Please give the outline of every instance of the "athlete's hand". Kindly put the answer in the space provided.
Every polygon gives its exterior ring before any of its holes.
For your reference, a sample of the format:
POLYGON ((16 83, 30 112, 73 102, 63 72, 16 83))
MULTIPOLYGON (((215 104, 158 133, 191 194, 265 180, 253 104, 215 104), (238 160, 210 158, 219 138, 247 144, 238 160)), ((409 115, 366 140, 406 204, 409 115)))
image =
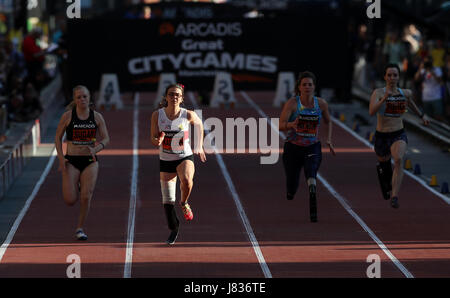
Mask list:
POLYGON ((96 154, 95 147, 88 146, 88 148, 92 157, 95 163, 97 161, 96 156, 96 154))
POLYGON ((198 155, 199 156, 201 161, 204 162, 206 162, 206 155, 203 149, 203 148, 199 149, 194 149, 194 153, 198 155))
POLYGON ((331 152, 333 156, 336 156, 336 152, 335 152, 333 144, 332 145, 331 141, 327 141, 326 143, 328 146, 330 150, 330 154, 331 152))
POLYGON ((59 164, 58 171, 60 172, 64 172, 66 169, 66 162, 68 162, 68 160, 64 158, 63 159, 59 159, 59 164))
POLYGON ((386 101, 386 99, 392 95, 388 90, 387 87, 384 95, 381 99, 380 101, 381 103, 385 101, 386 101))
POLYGON ((297 116, 293 122, 287 122, 286 128, 287 127, 289 129, 295 129, 299 126, 298 125, 299 120, 297 116))
POLYGON ((162 143, 165 136, 165 134, 162 130, 159 134, 158 141, 157 139, 158 143, 158 147, 161 146, 162 143))

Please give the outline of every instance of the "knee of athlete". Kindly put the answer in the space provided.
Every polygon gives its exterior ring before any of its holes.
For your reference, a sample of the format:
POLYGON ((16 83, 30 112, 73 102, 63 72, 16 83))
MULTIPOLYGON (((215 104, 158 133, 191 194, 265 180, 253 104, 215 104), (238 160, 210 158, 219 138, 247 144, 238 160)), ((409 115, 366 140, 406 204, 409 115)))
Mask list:
POLYGON ((403 158, 393 158, 394 166, 395 167, 400 169, 402 168, 402 164, 403 158))
POLYGON ((89 203, 91 198, 92 198, 93 192, 89 191, 85 192, 82 192, 80 196, 80 199, 81 203, 89 203))
POLYGON ((64 202, 69 206, 74 206, 77 200, 75 200, 77 199, 73 197, 68 195, 64 195, 64 202))
POLYGON ((166 181, 160 180, 162 197, 163 204, 169 204, 173 205, 175 204, 176 196, 176 182, 174 181, 166 181))
POLYGON ((181 187, 188 188, 192 188, 193 184, 193 179, 187 178, 182 178, 184 179, 180 179, 180 183, 181 187))
POLYGON ((315 186, 316 184, 316 178, 308 178, 307 180, 307 184, 308 186, 313 185, 315 186))

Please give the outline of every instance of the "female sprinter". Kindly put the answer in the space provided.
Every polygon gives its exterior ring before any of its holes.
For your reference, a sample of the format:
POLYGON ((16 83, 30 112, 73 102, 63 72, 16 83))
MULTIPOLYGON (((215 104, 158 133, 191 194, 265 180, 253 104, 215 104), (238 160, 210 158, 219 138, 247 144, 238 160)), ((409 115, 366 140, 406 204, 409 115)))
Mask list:
POLYGON ((398 88, 400 70, 397 64, 389 64, 385 67, 384 78, 387 85, 383 88, 374 89, 370 100, 369 111, 370 116, 377 114, 377 128, 376 126, 374 149, 378 159, 377 172, 384 199, 388 201, 391 197, 391 206, 394 208, 399 208, 398 195, 403 177, 402 161, 407 148, 408 141, 403 124, 403 116, 409 103, 410 105, 423 121, 425 125, 429 125, 429 119, 417 106, 413 100, 411 90, 398 88), (391 156, 394 161, 394 170, 392 170, 391 163, 391 156))
POLYGON ((73 90, 73 102, 69 104, 68 109, 62 116, 58 125, 56 133, 55 142, 59 163, 59 169, 62 173, 62 179, 63 197, 66 204, 73 206, 77 201, 79 196, 81 205, 76 232, 76 238, 80 240, 87 240, 87 235, 83 232, 83 227, 90 208, 90 204, 96 183, 99 169, 96 153, 104 149, 108 144, 110 140, 104 119, 101 114, 95 111, 90 108, 90 91, 84 86, 76 86, 73 90), (66 155, 63 154, 62 141, 65 132, 66 135, 67 145, 66 155), (97 140, 97 134, 101 137, 97 140))
POLYGON ((194 164, 193 153, 190 145, 189 134, 189 128, 191 124, 194 125, 196 134, 194 149, 194 153, 198 154, 202 162, 206 162, 206 156, 203 149, 203 125, 201 120, 196 113, 180 107, 184 99, 184 86, 180 84, 172 84, 166 88, 162 103, 162 107, 152 114, 151 127, 151 143, 159 148, 160 166, 160 179, 162 196, 162 200, 169 228, 171 232, 166 242, 171 245, 175 243, 179 229, 179 222, 174 208, 176 197, 176 186, 177 176, 180 180, 181 199, 180 203, 185 219, 189 221, 193 219, 193 213, 188 203, 193 185, 193 180, 195 169, 194 164))
POLYGON ((316 78, 314 74, 306 71, 300 74, 296 84, 295 89, 297 95, 286 102, 281 113, 279 128, 280 131, 288 131, 286 141, 284 146, 283 161, 286 176, 287 196, 287 200, 292 200, 298 188, 299 184, 300 172, 303 166, 309 190, 310 212, 310 222, 317 222, 316 181, 316 176, 322 159, 321 144, 318 136, 320 123, 322 118, 328 126, 328 134, 326 143, 329 146, 331 154, 336 155, 332 143, 332 124, 327 103, 324 99, 314 96, 316 82, 316 78))

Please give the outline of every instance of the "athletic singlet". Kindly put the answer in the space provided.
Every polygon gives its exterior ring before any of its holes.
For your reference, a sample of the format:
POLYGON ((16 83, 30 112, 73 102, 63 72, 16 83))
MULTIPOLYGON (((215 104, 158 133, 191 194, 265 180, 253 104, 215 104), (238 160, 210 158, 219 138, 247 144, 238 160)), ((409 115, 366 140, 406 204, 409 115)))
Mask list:
MULTIPOLYGON (((399 94, 394 95, 390 96, 386 99, 385 104, 380 109, 378 113, 383 116, 386 117, 398 118, 401 116, 406 112, 407 103, 407 99, 403 91, 399 88, 398 87, 399 94)), ((385 88, 383 88, 383 92, 386 92, 385 88)))
POLYGON ((158 129, 166 134, 160 147, 159 155, 161 160, 170 161, 178 160, 193 154, 190 144, 189 135, 189 128, 190 124, 187 118, 187 109, 181 108, 179 117, 172 121, 166 115, 164 108, 158 109, 158 129))
POLYGON ((320 121, 322 115, 321 110, 319 106, 318 99, 314 97, 314 108, 306 108, 301 104, 300 97, 298 96, 296 97, 297 103, 297 108, 295 112, 291 115, 288 121, 293 122, 298 117, 299 120, 297 128, 289 130, 287 136, 287 141, 300 146, 308 146, 316 143, 319 141, 318 136, 320 121))
POLYGON ((85 120, 80 120, 77 115, 75 106, 72 111, 72 115, 71 120, 69 124, 66 129, 66 139, 76 145, 94 145, 96 137, 97 131, 98 126, 96 122, 95 122, 94 111, 90 109, 89 113, 89 117, 85 120))

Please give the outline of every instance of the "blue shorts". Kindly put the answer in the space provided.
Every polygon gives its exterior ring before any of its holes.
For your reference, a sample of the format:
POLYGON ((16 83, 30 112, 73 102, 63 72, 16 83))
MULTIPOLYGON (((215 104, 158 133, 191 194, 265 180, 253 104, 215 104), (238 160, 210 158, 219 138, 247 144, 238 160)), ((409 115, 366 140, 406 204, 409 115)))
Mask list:
POLYGON ((396 142, 401 140, 407 143, 408 143, 408 141, 406 133, 404 129, 400 129, 402 130, 391 132, 384 133, 386 132, 380 132, 376 131, 375 135, 374 144, 374 149, 377 156, 382 157, 390 156, 391 155, 391 151, 390 149, 392 145, 396 142))

